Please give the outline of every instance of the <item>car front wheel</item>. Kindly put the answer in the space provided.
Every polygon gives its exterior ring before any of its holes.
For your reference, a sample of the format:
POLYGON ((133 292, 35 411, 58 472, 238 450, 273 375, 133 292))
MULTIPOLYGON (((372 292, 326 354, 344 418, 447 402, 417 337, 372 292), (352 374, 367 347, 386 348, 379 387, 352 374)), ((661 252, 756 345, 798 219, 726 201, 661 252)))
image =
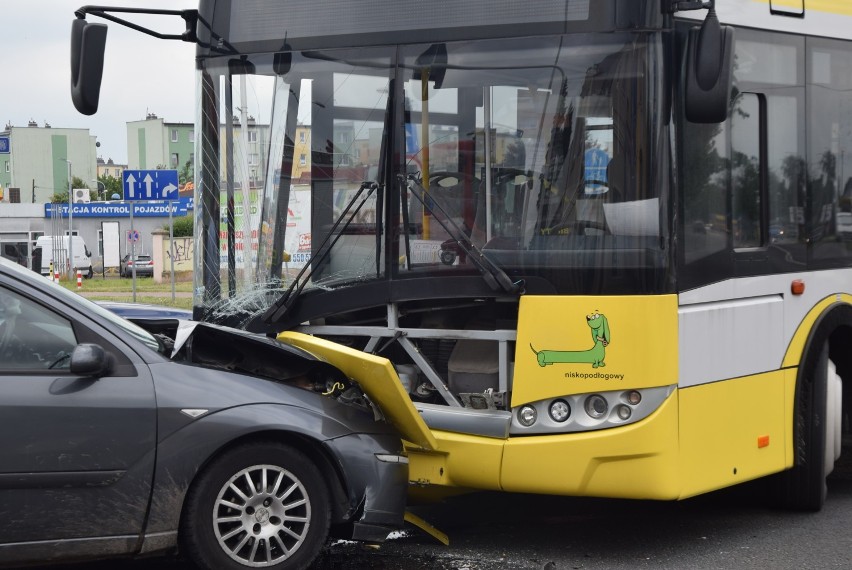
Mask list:
POLYGON ((286 570, 305 568, 312 562, 327 539, 330 519, 329 493, 321 473, 308 457, 294 448, 276 443, 255 443, 242 446, 220 456, 204 471, 190 490, 181 526, 181 541, 189 556, 202 568, 223 569, 263 568, 286 570))

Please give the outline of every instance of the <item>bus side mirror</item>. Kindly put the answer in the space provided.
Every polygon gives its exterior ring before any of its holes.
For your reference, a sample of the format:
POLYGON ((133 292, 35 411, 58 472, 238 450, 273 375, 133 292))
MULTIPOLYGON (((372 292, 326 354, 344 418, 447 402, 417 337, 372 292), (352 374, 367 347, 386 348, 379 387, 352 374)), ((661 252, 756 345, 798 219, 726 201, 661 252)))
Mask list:
POLYGON ((107 30, 107 25, 89 23, 84 19, 78 18, 72 23, 71 44, 71 95, 74 106, 81 114, 92 115, 98 111, 99 95, 103 71, 105 45, 107 30))
MULTIPOLYGON (((275 74, 279 76, 283 76, 288 74, 292 66, 292 51, 282 51, 274 54, 273 59, 273 69, 275 74)), ((285 47, 289 48, 285 43, 285 47)))
POLYGON ((733 48, 734 30, 727 26, 721 26, 715 13, 712 9, 700 27, 689 30, 685 74, 685 99, 684 103, 686 118, 692 123, 719 123, 725 121, 728 114, 733 72, 733 48))

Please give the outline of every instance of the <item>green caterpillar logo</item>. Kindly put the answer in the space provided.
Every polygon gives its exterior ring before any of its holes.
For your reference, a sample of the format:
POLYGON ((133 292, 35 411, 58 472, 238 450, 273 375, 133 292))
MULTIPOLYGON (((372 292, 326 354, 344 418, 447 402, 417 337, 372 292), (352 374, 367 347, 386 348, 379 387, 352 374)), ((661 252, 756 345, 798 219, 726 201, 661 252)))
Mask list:
POLYGON ((537 351, 530 343, 531 350, 536 354, 538 364, 542 367, 558 363, 591 363, 593 368, 605 367, 605 350, 610 342, 610 330, 606 317, 596 311, 585 318, 590 329, 593 342, 593 347, 587 350, 579 351, 568 351, 546 350, 537 351))

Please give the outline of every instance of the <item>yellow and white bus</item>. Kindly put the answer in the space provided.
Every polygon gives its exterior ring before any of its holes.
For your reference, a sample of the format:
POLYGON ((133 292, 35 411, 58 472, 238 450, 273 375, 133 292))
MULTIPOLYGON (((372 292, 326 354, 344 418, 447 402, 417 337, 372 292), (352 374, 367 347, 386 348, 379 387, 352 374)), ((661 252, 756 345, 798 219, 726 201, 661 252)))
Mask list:
MULTIPOLYGON (((400 431, 409 453, 412 493, 433 497, 471 489, 567 495, 675 500, 763 477, 777 503, 798 509, 819 509, 849 421, 852 330, 852 4, 826 0, 689 0, 390 1, 202 0, 198 10, 181 12, 197 50, 195 317, 231 321, 309 350, 341 368, 400 431)), ((97 109, 97 92, 83 64, 74 75, 77 108, 89 113, 97 109)), ((94 8, 78 11, 79 42, 97 42, 95 27, 83 18, 110 12, 94 8)))

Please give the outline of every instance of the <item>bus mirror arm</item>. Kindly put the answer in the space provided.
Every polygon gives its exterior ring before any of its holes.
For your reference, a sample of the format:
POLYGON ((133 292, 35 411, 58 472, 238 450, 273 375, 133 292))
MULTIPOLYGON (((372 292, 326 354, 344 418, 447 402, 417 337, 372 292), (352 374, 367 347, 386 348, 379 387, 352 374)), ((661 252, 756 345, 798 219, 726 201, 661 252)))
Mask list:
POLYGON ((198 10, 193 9, 183 10, 172 10, 150 9, 102 6, 84 6, 75 11, 76 18, 84 21, 87 15, 97 16, 159 39, 178 40, 194 43, 198 43, 197 30, 197 25, 200 20, 198 10), (162 34, 113 15, 111 13, 120 13, 154 15, 179 16, 186 22, 186 30, 180 34, 162 34))

